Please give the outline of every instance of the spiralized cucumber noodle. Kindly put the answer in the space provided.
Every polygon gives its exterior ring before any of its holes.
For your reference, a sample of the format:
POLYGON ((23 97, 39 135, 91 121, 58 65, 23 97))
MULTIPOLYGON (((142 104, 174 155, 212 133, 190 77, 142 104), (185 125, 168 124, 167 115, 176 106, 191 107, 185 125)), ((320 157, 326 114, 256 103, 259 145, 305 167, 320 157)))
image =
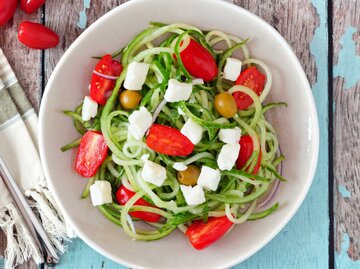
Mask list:
MULTIPOLYGON (((263 102, 271 90, 272 74, 266 63, 251 56, 247 46, 250 42, 217 30, 206 32, 188 24, 173 24, 151 23, 149 27, 136 36, 128 45, 111 56, 121 58, 123 70, 105 106, 101 108, 95 118, 87 122, 81 121, 81 104, 73 111, 64 112, 73 118, 75 127, 81 135, 88 130, 96 130, 102 133, 110 150, 108 156, 99 169, 95 177, 91 178, 82 196, 84 199, 89 193, 89 186, 96 180, 106 180, 111 183, 113 192, 113 203, 99 206, 101 213, 112 222, 122 227, 125 232, 134 239, 147 241, 159 239, 169 234, 177 228, 184 233, 191 221, 201 219, 206 221, 208 217, 226 216, 235 224, 266 217, 278 208, 277 202, 262 211, 257 207, 278 180, 285 180, 276 169, 284 158, 279 152, 279 143, 275 130, 265 116, 265 112, 284 103, 272 103, 264 105, 263 102), (132 111, 123 110, 118 103, 118 98, 129 64, 134 61, 149 63, 150 67, 145 83, 141 91, 143 97, 139 106, 143 106, 154 115, 155 122, 180 129, 189 118, 203 127, 205 131, 201 142, 196 145, 192 154, 186 157, 175 157, 160 154, 148 148, 144 140, 136 140, 128 132, 128 118, 132 111), (206 203, 195 206, 187 205, 180 189, 180 185, 177 179, 177 172, 173 167, 174 162, 183 162, 187 165, 193 164, 199 167, 204 165, 214 168, 218 168, 216 160, 223 143, 218 138, 219 129, 240 127, 242 135, 249 134, 253 141, 253 152, 246 165, 241 171, 235 168, 229 171, 221 171, 221 180, 216 191, 205 190, 206 203), (201 84, 186 71, 179 54, 183 40, 189 36, 207 48, 216 61, 220 72, 214 81, 201 84), (222 72, 227 58, 235 55, 242 60, 244 66, 255 66, 266 75, 266 82, 260 97, 246 86, 237 85, 223 78, 222 72), (220 116, 213 105, 215 95, 225 91, 230 93, 242 92, 250 96, 254 103, 247 109, 238 111, 233 118, 226 119, 220 116), (166 103, 163 98, 170 78, 193 84, 193 91, 189 100, 172 103, 166 103), (167 177, 163 185, 159 187, 146 182, 140 177, 146 153, 149 160, 166 167, 167 177), (159 222, 146 225, 138 225, 139 221, 128 214, 134 211, 152 212, 163 216, 159 222), (116 202, 115 193, 121 184, 136 193, 125 205, 120 205, 116 202), (143 198, 156 207, 134 205, 139 198, 143 198), (261 151, 262 156, 260 170, 256 175, 252 174, 261 151)), ((79 145, 80 138, 61 149, 65 150, 79 145)))

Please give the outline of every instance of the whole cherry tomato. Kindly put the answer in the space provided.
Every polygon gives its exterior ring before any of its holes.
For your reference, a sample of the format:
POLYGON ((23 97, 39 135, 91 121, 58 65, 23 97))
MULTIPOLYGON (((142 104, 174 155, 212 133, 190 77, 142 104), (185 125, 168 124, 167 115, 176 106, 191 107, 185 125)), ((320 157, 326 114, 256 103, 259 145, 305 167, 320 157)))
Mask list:
POLYGON ((32 22, 25 21, 20 24, 18 32, 18 40, 25 45, 31 48, 36 49, 44 49, 51 48, 57 46, 59 42, 59 38, 57 34, 53 31, 45 26, 41 24, 32 22))
POLYGON ((149 128, 149 133, 146 139, 146 143, 148 147, 159 153, 168 155, 173 156, 186 156, 192 153, 194 148, 194 144, 184 135, 177 129, 172 127, 159 124, 154 124, 149 128))
POLYGON ((4 24, 12 18, 16 10, 17 4, 18 6, 18 1, 16 0, 0 0, 0 26, 4 24))
MULTIPOLYGON (((248 160, 253 152, 253 141, 250 135, 242 135, 240 139, 240 149, 237 161, 236 162, 237 169, 242 169, 246 164, 248 160)), ((261 162, 262 155, 260 150, 260 152, 258 156, 258 160, 254 168, 253 173, 253 174, 257 174, 259 170, 261 162)))
POLYGON ((218 68, 215 61, 213 57, 208 50, 196 41, 191 38, 187 47, 180 52, 180 56, 183 64, 187 71, 193 76, 197 78, 201 78, 205 81, 211 81, 217 76, 218 72, 218 68))
POLYGON ((25 12, 29 14, 34 12, 38 9, 44 4, 46 0, 20 0, 20 5, 21 9, 25 11, 25 12))
MULTIPOLYGON (((113 89, 115 85, 115 80, 108 79, 100 76, 96 74, 93 74, 92 77, 90 89, 90 95, 92 99, 101 105, 105 105, 107 99, 105 93, 113 89)), ((122 65, 118 62, 112 59, 111 55, 107 54, 99 61, 95 67, 95 71, 96 71, 102 74, 112 76, 116 76, 116 77, 120 75, 122 71, 122 65)))
POLYGON ((78 150, 76 158, 75 169, 77 173, 84 177, 91 177, 95 175, 98 169, 106 157, 108 151, 108 147, 106 143, 102 134, 97 132, 91 131, 87 131, 84 135, 81 140, 78 150))
MULTIPOLYGON (((258 71, 256 67, 250 67, 241 72, 236 82, 236 85, 243 85, 251 89, 259 96, 260 96, 264 88, 266 78, 263 74, 258 71)), ((250 96, 242 92, 234 92, 233 96, 236 102, 238 109, 241 110, 248 108, 253 102, 253 101, 250 96)))
MULTIPOLYGON (((133 217, 141 219, 145 221, 152 222, 157 222, 160 220, 161 216, 158 214, 152 213, 150 212, 138 211, 128 213, 133 217)), ((135 194, 135 193, 129 190, 122 185, 118 190, 116 193, 116 198, 117 200, 120 205, 125 205, 129 199, 130 200, 135 194)), ((134 205, 138 205, 151 207, 155 207, 143 199, 141 198, 134 203, 134 205)))
POLYGON ((221 238, 234 224, 225 216, 222 217, 209 217, 207 222, 205 223, 201 220, 194 221, 188 229, 187 228, 186 234, 189 238, 191 243, 196 250, 202 250, 221 238))

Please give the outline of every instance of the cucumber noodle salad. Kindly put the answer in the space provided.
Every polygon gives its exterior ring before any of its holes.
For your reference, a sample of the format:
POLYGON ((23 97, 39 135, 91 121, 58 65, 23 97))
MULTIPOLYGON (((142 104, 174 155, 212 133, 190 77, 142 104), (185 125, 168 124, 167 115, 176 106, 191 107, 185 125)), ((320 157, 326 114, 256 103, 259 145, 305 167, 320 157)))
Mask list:
POLYGON ((63 111, 73 119, 75 128, 81 134, 80 138, 62 148, 63 152, 78 146, 75 164, 76 172, 89 180, 81 198, 91 197, 92 202, 106 218, 118 225, 133 239, 148 241, 163 238, 177 228, 187 236, 195 249, 203 249, 218 240, 235 225, 265 217, 278 209, 278 203, 270 204, 281 181, 286 181, 281 175, 281 163, 285 157, 280 154, 278 140, 273 126, 266 120, 265 112, 284 103, 262 104, 271 89, 272 75, 267 65, 259 59, 251 57, 246 45, 248 41, 220 31, 202 31, 193 26, 181 23, 177 24, 150 23, 150 27, 141 32, 128 45, 117 52, 100 57, 93 71, 89 94, 74 111, 63 111))

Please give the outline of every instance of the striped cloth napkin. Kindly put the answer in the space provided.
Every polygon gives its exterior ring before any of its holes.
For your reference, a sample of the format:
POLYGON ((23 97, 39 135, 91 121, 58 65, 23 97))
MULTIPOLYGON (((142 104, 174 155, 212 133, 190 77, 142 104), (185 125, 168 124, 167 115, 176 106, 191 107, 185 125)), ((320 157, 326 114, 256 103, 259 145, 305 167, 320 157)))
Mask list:
MULTIPOLYGON (((14 178, 25 195, 28 202, 33 209, 35 213, 39 215, 42 224, 54 246, 62 254, 65 250, 63 242, 68 239, 69 231, 65 225, 64 218, 61 214, 55 202, 52 194, 48 191, 46 180, 44 176, 38 152, 37 133, 37 115, 27 98, 8 62, 2 50, 0 48, 0 155, 6 164, 14 178)), ((28 230, 2 180, 0 180, 0 228, 5 232, 7 239, 7 246, 5 252, 5 269, 10 268, 14 268, 16 265, 21 264, 31 258, 37 263, 43 262, 43 258, 28 230)))

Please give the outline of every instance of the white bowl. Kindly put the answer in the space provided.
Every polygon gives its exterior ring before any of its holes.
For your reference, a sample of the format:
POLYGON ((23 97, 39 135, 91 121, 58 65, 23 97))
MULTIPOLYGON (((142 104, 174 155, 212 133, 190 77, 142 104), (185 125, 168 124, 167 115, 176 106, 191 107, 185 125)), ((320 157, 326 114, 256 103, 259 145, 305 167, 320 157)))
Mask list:
POLYGON ((60 60, 49 81, 41 103, 40 116, 40 151, 45 173, 60 207, 81 239, 97 251, 115 261, 130 267, 141 268, 222 268, 237 264, 255 253, 271 240, 288 222, 293 216, 306 196, 313 178, 317 162, 319 142, 319 134, 317 116, 313 98, 306 76, 291 48, 275 29, 256 16, 245 10, 227 2, 216 0, 198 0, 194 1, 178 0, 140 0, 128 2, 111 11, 88 28, 72 45, 60 60), (77 176, 73 169, 73 157, 71 152, 61 153, 60 147, 78 137, 71 120, 60 112, 65 109, 73 109, 88 92, 88 86, 95 61, 89 57, 114 51, 126 45, 135 35, 148 26, 149 21, 190 23, 204 29, 219 29, 244 38, 251 37, 248 47, 253 55, 268 64, 273 74, 273 86, 267 101, 285 101, 289 107, 276 109, 271 115, 271 121, 277 129, 282 151, 286 158, 283 167, 283 175, 290 180, 281 186, 275 200, 280 202, 281 207, 275 213, 264 219, 239 225, 217 243, 202 251, 195 251, 181 232, 175 232, 163 239, 151 242, 133 241, 118 227, 105 218, 91 203, 90 199, 81 200, 80 195, 87 181, 77 176))

